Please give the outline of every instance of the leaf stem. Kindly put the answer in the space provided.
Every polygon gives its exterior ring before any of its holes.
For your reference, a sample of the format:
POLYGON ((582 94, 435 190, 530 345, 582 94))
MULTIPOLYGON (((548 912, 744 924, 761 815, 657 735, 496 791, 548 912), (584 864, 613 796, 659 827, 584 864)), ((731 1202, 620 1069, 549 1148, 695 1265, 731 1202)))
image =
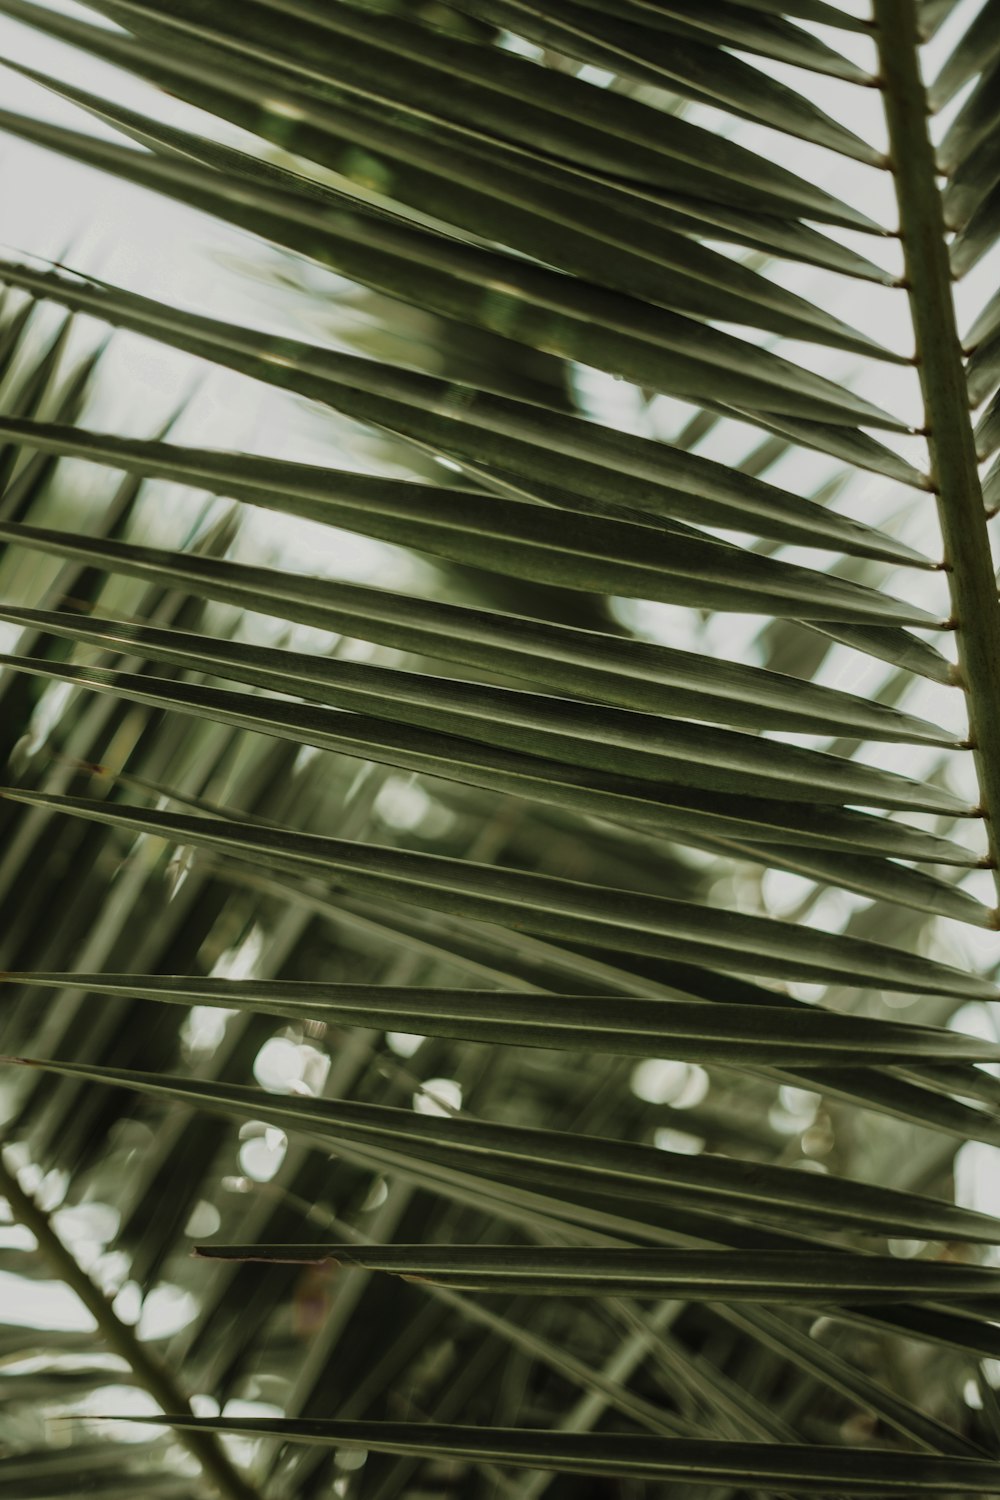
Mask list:
POLYGON ((874 16, 910 306, 916 337, 916 358, 924 404, 924 422, 943 541, 958 656, 958 679, 965 692, 972 745, 995 883, 1000 898, 1000 609, 974 441, 963 356, 956 323, 947 233, 932 142, 928 130, 929 106, 921 75, 916 0, 874 0, 874 16))
MULTIPOLYGON (((118 1318, 109 1299, 88 1275, 53 1229, 49 1215, 21 1186, 14 1171, 7 1164, 0 1149, 0 1195, 7 1199, 14 1219, 32 1232, 43 1255, 65 1284, 70 1287, 91 1314, 107 1346, 127 1362, 140 1383, 168 1415, 192 1415, 190 1404, 160 1360, 139 1340, 134 1330, 118 1318)), ((258 1493, 234 1467, 211 1431, 177 1429, 177 1436, 191 1452, 223 1500, 260 1500, 258 1493)))

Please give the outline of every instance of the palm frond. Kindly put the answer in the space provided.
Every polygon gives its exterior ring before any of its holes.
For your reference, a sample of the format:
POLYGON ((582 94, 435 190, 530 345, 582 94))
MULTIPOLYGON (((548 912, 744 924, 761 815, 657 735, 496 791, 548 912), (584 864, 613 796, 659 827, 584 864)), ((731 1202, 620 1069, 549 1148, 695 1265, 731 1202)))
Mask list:
POLYGON ((1000 233, 997 3, 874 0, 872 18, 827 0, 417 0, 249 0, 237 10, 192 0, 100 0, 69 15, 29 0, 0 0, 12 92, 0 120, 11 162, 91 188, 109 208, 103 246, 82 222, 0 259, 0 696, 4 708, 0 883, 5 1149, 0 1184, 15 1222, 0 1252, 27 1308, 60 1276, 95 1319, 110 1366, 66 1326, 0 1337, 0 1444, 19 1494, 224 1494, 228 1500, 419 1500, 621 1496, 988 1494, 997 1490, 995 1202, 979 1175, 1000 1134, 994 896, 1000 852, 1000 616, 988 521, 1000 505, 1000 301, 988 283, 1000 233), (144 215, 178 227, 177 254, 151 244, 144 215))

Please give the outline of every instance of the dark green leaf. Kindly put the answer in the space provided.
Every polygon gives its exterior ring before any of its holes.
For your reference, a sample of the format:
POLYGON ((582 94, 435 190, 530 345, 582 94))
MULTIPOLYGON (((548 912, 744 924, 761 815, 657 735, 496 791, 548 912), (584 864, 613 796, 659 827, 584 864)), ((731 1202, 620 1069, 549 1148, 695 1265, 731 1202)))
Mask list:
POLYGON ((346 1100, 284 1096, 214 1080, 208 1082, 52 1060, 18 1059, 25 1066, 125 1087, 156 1098, 264 1121, 334 1142, 341 1139, 364 1148, 383 1148, 448 1172, 465 1168, 502 1183, 512 1174, 518 1183, 573 1202, 593 1192, 628 1202, 629 1212, 642 1219, 645 1204, 701 1209, 714 1216, 738 1215, 748 1220, 774 1221, 788 1229, 825 1232, 846 1229, 883 1235, 994 1242, 999 1228, 997 1219, 935 1199, 851 1180, 711 1155, 690 1157, 617 1140, 461 1118, 440 1118, 408 1110, 346 1100))
POLYGON ((672 900, 416 852, 156 810, 142 810, 67 797, 5 789, 3 797, 69 812, 104 823, 234 855, 268 867, 278 863, 305 873, 322 873, 352 889, 589 946, 605 945, 627 952, 717 966, 725 971, 859 984, 974 999, 1000 999, 998 988, 987 981, 915 955, 867 941, 672 900))
POLYGON ((1000 1045, 950 1031, 844 1015, 809 1006, 746 1006, 585 995, 535 994, 490 990, 472 991, 279 980, 227 980, 186 976, 18 973, 0 974, 1 982, 51 989, 77 989, 108 996, 138 997, 182 1005, 212 1005, 301 1019, 518 1045, 596 1050, 639 1056, 659 1055, 740 1066, 852 1066, 877 1056, 891 1062, 909 1058, 1000 1061, 1000 1045))
POLYGON ((320 1244, 198 1246, 198 1254, 207 1258, 314 1264, 332 1261, 467 1290, 508 1290, 535 1295, 554 1293, 575 1296, 663 1296, 739 1302, 893 1302, 925 1299, 944 1303, 998 1296, 1000 1271, 991 1267, 839 1253, 802 1255, 800 1251, 678 1251, 663 1249, 590 1249, 496 1245, 436 1245, 395 1243, 387 1246, 320 1244))

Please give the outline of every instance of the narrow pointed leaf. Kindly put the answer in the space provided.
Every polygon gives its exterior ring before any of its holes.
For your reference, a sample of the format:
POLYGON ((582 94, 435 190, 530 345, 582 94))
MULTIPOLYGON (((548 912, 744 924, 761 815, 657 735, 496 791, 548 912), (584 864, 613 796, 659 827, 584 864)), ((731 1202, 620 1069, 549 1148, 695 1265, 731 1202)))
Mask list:
MULTIPOLYGON (((896 863, 874 859, 866 855, 815 849, 810 850, 760 842, 741 845, 734 839, 720 839, 715 847, 726 853, 799 874, 820 884, 828 884, 855 891, 870 898, 950 917, 982 927, 992 927, 995 919, 990 908, 952 883, 896 863)), ((712 848, 709 834, 704 847, 712 848)))
MULTIPOLYGON (((100 621, 96 630, 79 629, 78 638, 144 655, 282 693, 294 693, 340 710, 352 710, 391 721, 628 778, 792 801, 968 813, 968 807, 938 788, 839 757, 710 726, 588 705, 583 702, 328 658, 317 658, 203 637, 172 639, 172 633, 139 626, 116 630, 100 621)), ((339 715, 273 701, 240 703, 243 695, 217 693, 217 707, 260 715, 261 725, 296 727, 336 741, 339 715)), ((102 684, 139 697, 152 692, 169 702, 172 684, 163 680, 105 673, 102 669, 54 665, 3 655, 6 664, 102 684)), ((187 700, 191 706, 214 701, 208 691, 187 700)), ((181 687, 176 701, 183 706, 186 694, 181 687)))
MULTIPOLYGON (((461 0, 460 8, 546 47, 654 87, 670 88, 684 96, 751 118, 876 166, 883 164, 879 152, 799 95, 715 45, 718 36, 709 32, 695 39, 648 24, 653 15, 619 0, 603 8, 562 0, 544 7, 531 0, 461 0)), ((788 27, 786 34, 793 43, 782 60, 799 61, 807 55, 815 65, 828 60, 835 68, 839 59, 808 33, 788 27), (795 31, 803 41, 795 48, 795 31)), ((842 59, 841 66, 853 79, 865 79, 863 72, 842 59)))
POLYGON ((771 1309, 729 1306, 723 1313, 724 1321, 772 1349, 808 1376, 818 1380, 851 1402, 871 1412, 887 1425, 932 1452, 956 1456, 981 1457, 981 1452, 974 1443, 860 1370, 838 1353, 797 1325, 793 1319, 771 1309))
MULTIPOLYGON (((314 712, 276 703, 271 708, 242 694, 137 676, 17 658, 18 670, 78 683, 88 689, 117 696, 126 692, 135 700, 355 756, 622 823, 647 835, 653 831, 682 842, 711 848, 713 839, 725 838, 767 842, 779 835, 787 846, 837 850, 865 848, 874 854, 971 867, 983 861, 970 849, 902 823, 823 803, 768 800, 755 795, 721 794, 663 781, 654 783, 598 772, 459 739, 443 739, 439 734, 341 711, 321 727, 314 712)), ((888 865, 885 878, 905 881, 907 872, 888 865)))
POLYGON ((871 404, 750 343, 695 320, 501 252, 463 243, 381 211, 376 213, 345 198, 337 205, 314 206, 310 199, 264 183, 227 179, 190 161, 165 159, 0 111, 0 127, 243 227, 302 253, 372 289, 449 318, 594 367, 635 382, 691 399, 710 396, 752 409, 758 407, 828 422, 898 428, 901 424, 871 404))
POLYGON ((877 626, 840 624, 834 625, 824 622, 810 627, 838 642, 904 670, 916 673, 942 685, 956 686, 955 666, 931 644, 907 631, 877 626))
MULTIPOLYGON (((813 620, 896 621, 934 626, 933 616, 869 589, 697 539, 637 527, 637 537, 657 564, 663 587, 656 591, 665 601, 706 605, 711 599, 728 608, 764 612, 773 603, 781 614, 813 620), (702 575, 682 571, 686 563, 702 575), (827 597, 809 604, 819 594, 827 597)), ((6 523, 0 534, 6 540, 59 555, 104 556, 113 570, 147 575, 169 566, 177 582, 204 578, 219 598, 223 587, 231 592, 252 577, 258 604, 242 600, 250 609, 280 604, 280 612, 291 619, 294 604, 311 609, 314 623, 336 628, 336 594, 346 599, 346 585, 267 570, 234 565, 122 543, 68 536, 28 525, 6 523)), ((385 605, 379 613, 401 615, 408 605, 389 592, 353 586, 353 599, 359 603, 367 596, 374 607, 381 591, 385 605)), ((430 622, 449 608, 411 601, 410 613, 430 622)), ((422 649, 433 652, 426 631, 422 649)), ((421 649, 415 629, 411 649, 421 649)), ((361 633, 361 618, 352 633, 361 633)))
MULTIPOLYGON (((171 552, 102 539, 69 536, 35 527, 0 524, 0 538, 53 554, 98 563, 112 571, 179 584, 204 597, 227 600, 256 611, 385 644, 418 654, 459 661, 502 675, 528 679, 563 695, 591 698, 629 708, 661 712, 672 703, 671 689, 693 692, 700 679, 720 697, 729 700, 725 710, 746 727, 760 727, 755 717, 731 706, 746 692, 776 713, 788 710, 790 698, 798 694, 808 721, 802 728, 842 734, 848 731, 848 718, 840 719, 843 695, 766 673, 616 637, 390 593, 371 587, 309 578, 191 554, 171 552)), ((892 711, 873 704, 862 717, 865 735, 877 724, 888 728, 898 722, 892 711)), ((848 713, 858 714, 857 700, 848 698, 848 713)))
POLYGON ((1000 4, 995 0, 986 0, 942 65, 928 92, 934 109, 941 109, 956 93, 1000 56, 1000 4))
POLYGON ((977 403, 983 400, 992 393, 1000 382, 1000 329, 978 344, 967 363, 967 370, 970 401, 977 403))
POLYGON ((902 1236, 995 1242, 998 1220, 936 1199, 846 1179, 709 1155, 687 1157, 617 1140, 461 1118, 442 1119, 408 1110, 342 1100, 280 1096, 234 1084, 163 1076, 132 1070, 35 1059, 17 1059, 23 1065, 136 1090, 148 1096, 256 1119, 319 1136, 404 1151, 437 1166, 472 1167, 488 1179, 514 1172, 522 1183, 572 1197, 591 1190, 629 1201, 631 1212, 640 1214, 645 1203, 696 1207, 715 1215, 738 1214, 749 1219, 774 1219, 790 1229, 827 1230, 847 1228, 902 1236))
MULTIPOLYGON (((327 403, 355 420, 367 421, 456 460, 498 466, 571 491, 578 486, 582 471, 595 464, 607 470, 596 496, 620 504, 621 488, 610 476, 630 475, 647 486, 632 503, 656 510, 656 484, 695 486, 697 494, 724 502, 782 504, 781 492, 704 459, 545 408, 384 364, 289 340, 272 338, 237 326, 175 311, 163 304, 93 283, 0 262, 0 276, 17 284, 266 381, 327 403)), ((728 556, 747 569, 746 554, 714 544, 713 555, 728 556)), ((771 562, 766 578, 806 572, 771 562)), ((836 589, 833 579, 808 572, 815 589, 836 589)), ((929 623, 926 614, 912 610, 897 623, 929 623)), ((900 611, 900 604, 889 601, 884 612, 900 611)), ((808 501, 793 506, 799 520, 808 501)), ((840 597, 857 593, 840 583, 840 597)), ((755 556, 756 565, 772 561, 755 556)), ((592 496, 596 475, 589 475, 592 496)))
MULTIPOLYGON (((885 534, 750 477, 734 477, 727 496, 716 464, 651 444, 648 458, 664 467, 664 480, 633 480, 618 474, 615 504, 635 508, 631 520, 576 514, 570 531, 561 515, 511 497, 485 495, 478 491, 383 478, 243 454, 117 437, 54 424, 0 417, 0 435, 43 451, 106 464, 140 476, 165 478, 431 552, 458 561, 564 586, 624 594, 629 590, 663 588, 657 568, 642 555, 658 543, 635 525, 657 526, 662 519, 734 527, 759 535, 778 533, 791 540, 899 563, 931 567, 929 560, 885 534), (664 482, 672 467, 674 484, 664 482)), ((610 475, 584 460, 574 472, 573 509, 586 510, 586 499, 609 505, 610 475)))
POLYGON ((1000 999, 1000 990, 984 979, 880 944, 668 899, 409 851, 161 811, 114 807, 84 799, 5 789, 6 798, 86 817, 103 823, 235 855, 266 866, 276 859, 304 872, 321 872, 351 889, 589 946, 604 945, 627 952, 717 966, 725 971, 859 984, 974 999, 1000 999))
MULTIPOLYGON (((431 116, 456 120, 485 134, 511 139, 541 156, 567 159, 605 176, 669 188, 690 184, 698 196, 765 209, 778 204, 787 215, 879 232, 866 215, 828 195, 823 189, 708 130, 550 69, 541 78, 533 64, 509 52, 478 46, 394 17, 392 39, 386 36, 381 18, 349 6, 313 10, 308 20, 297 14, 294 28, 268 6, 247 5, 236 29, 217 12, 207 22, 205 6, 178 0, 154 8, 134 0, 105 0, 102 10, 125 26, 138 24, 169 47, 192 35, 230 48, 230 71, 247 68, 247 57, 289 55, 315 69, 318 56, 326 61, 321 75, 327 87, 340 85, 431 116)), ((12 13, 28 20, 35 8, 20 0, 3 0, 12 13)))
MULTIPOLYGON (((818 72, 828 72, 851 83, 872 84, 874 78, 810 32, 785 20, 781 12, 819 22, 823 26, 842 26, 864 31, 864 23, 829 5, 783 5, 777 0, 738 5, 690 0, 672 0, 668 3, 651 3, 647 0, 582 0, 583 5, 595 10, 608 9, 616 15, 642 18, 643 25, 686 34, 695 33, 719 43, 735 43, 743 50, 818 72)), ((474 9, 481 0, 468 0, 469 9, 474 9)))
MULTIPOLYGON (((649 205, 610 198, 595 223, 592 193, 582 192, 555 167, 529 170, 480 141, 463 156, 460 142, 448 144, 445 176, 414 167, 400 194, 423 211, 588 281, 657 306, 716 321, 722 318, 898 363, 906 362, 876 341, 740 263, 690 238, 684 218, 660 208, 654 225, 649 205), (488 172, 490 192, 482 190, 488 172)), ((507 257, 499 270, 471 246, 425 232, 419 237, 412 222, 381 209, 375 215, 363 199, 319 184, 246 153, 157 122, 25 66, 12 64, 16 71, 73 101, 165 160, 158 163, 112 144, 21 116, 4 114, 7 130, 139 183, 156 187, 290 246, 327 264, 337 265, 334 228, 354 234, 360 242, 373 233, 390 243, 424 243, 431 260, 485 271, 488 291, 526 268, 507 257), (208 175, 192 169, 195 162, 212 170, 208 175)), ((317 123, 313 156, 328 169, 352 172, 339 130, 332 136, 317 123)), ((421 139, 410 154, 434 162, 437 153, 421 139)), ((234 111, 243 123, 252 118, 249 102, 234 111)), ((360 279, 365 280, 375 267, 362 258, 360 279)), ((397 138, 390 142, 394 154, 407 146, 397 138)))
POLYGON ((808 1006, 745 1007, 727 1004, 589 996, 326 983, 317 981, 227 980, 189 976, 17 973, 0 974, 0 982, 49 989, 78 989, 106 996, 137 997, 185 1006, 208 1005, 348 1025, 530 1046, 573 1048, 642 1056, 661 1055, 708 1063, 820 1067, 855 1066, 864 1058, 1000 1061, 1000 1045, 946 1030, 853 1017, 808 1006))
MULTIPOLYGON (((632 1434, 574 1433, 483 1427, 449 1427, 436 1424, 264 1418, 200 1418, 167 1416, 171 1426, 308 1443, 467 1462, 486 1461, 516 1468, 545 1468, 567 1473, 617 1476, 708 1485, 753 1483, 755 1487, 866 1497, 879 1500, 893 1493, 907 1496, 974 1494, 993 1495, 1000 1486, 1000 1465, 992 1460, 942 1457, 893 1451, 662 1438, 632 1434)), ((154 1423, 165 1418, 132 1418, 136 1422, 154 1423)))
POLYGON ((437 1245, 396 1243, 383 1246, 304 1244, 198 1246, 197 1253, 204 1258, 316 1264, 331 1261, 469 1290, 506 1288, 531 1295, 554 1293, 575 1296, 662 1296, 738 1302, 904 1302, 923 1299, 947 1303, 997 1297, 1000 1292, 1000 1269, 911 1259, 900 1266, 899 1257, 812 1253, 806 1258, 796 1251, 679 1251, 664 1249, 590 1249, 496 1245, 437 1245))
POLYGON ((705 409, 753 423, 767 431, 806 447, 835 457, 857 468, 873 472, 925 491, 931 489, 928 477, 903 457, 867 432, 856 428, 794 418, 783 413, 755 411, 751 414, 744 409, 716 401, 704 401, 705 409))
MULTIPOLYGON (((349 180, 365 181, 366 161, 378 160, 390 171, 398 161, 405 165, 393 183, 399 200, 439 219, 559 263, 537 243, 539 215, 550 247, 556 223, 568 227, 573 256, 581 251, 581 236, 607 238, 620 255, 631 250, 700 275, 718 264, 709 249, 685 244, 685 235, 703 234, 886 284, 893 278, 855 251, 805 225, 760 213, 760 201, 750 211, 727 208, 698 197, 655 201, 625 181, 605 181, 566 160, 542 158, 506 139, 465 131, 458 122, 437 118, 429 130, 426 115, 353 91, 305 92, 296 71, 270 53, 266 78, 232 71, 230 56, 220 52, 218 66, 210 51, 146 47, 123 34, 86 27, 72 18, 36 11, 57 34, 83 43, 90 52, 131 68, 161 87, 284 148, 288 137, 288 115, 259 112, 262 82, 272 91, 275 71, 281 69, 286 108, 296 109, 296 149, 349 180), (596 198, 603 209, 601 225, 595 224, 591 207, 596 198), (531 244, 518 241, 524 229, 533 235, 531 244)), ((128 113, 105 102, 100 115, 145 141, 126 120, 128 113)), ((82 103, 81 90, 49 82, 82 103)), ((159 141, 177 140, 166 127, 156 127, 159 141)), ((661 300, 666 278, 661 278, 650 300, 661 300)), ((630 276, 643 275, 632 257, 630 276)))

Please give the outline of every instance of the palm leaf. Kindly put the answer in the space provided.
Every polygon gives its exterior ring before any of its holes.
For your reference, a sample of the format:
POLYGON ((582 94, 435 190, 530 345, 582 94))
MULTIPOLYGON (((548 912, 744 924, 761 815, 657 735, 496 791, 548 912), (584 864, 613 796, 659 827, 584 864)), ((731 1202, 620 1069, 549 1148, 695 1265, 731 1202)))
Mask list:
POLYGON ((0 1250, 27 1306, 45 1267, 75 1289, 122 1369, 84 1360, 70 1327, 2 1340, 5 1462, 26 1496, 104 1490, 290 1500, 583 1496, 604 1479, 646 1494, 984 1494, 996 1491, 995 1311, 997 1221, 976 1165, 1000 1142, 993 1021, 1000 772, 1000 615, 987 521, 999 504, 1000 303, 987 284, 999 231, 995 1, 875 0, 871 22, 826 0, 446 0, 249 0, 236 13, 195 0, 104 0, 72 16, 25 0, 0 0, 14 89, 0 116, 10 160, 96 192, 109 242, 27 243, 0 264, 0 695, 4 706, 0 921, 6 1140, 0 1187, 39 1248, 0 1250), (187 1310, 153 1354, 100 1284, 111 1276, 187 1310), (132 1443, 88 1413, 114 1413, 116 1375, 152 1397, 171 1435, 132 1443), (70 1412, 66 1452, 44 1448, 29 1407, 70 1412), (145 216, 180 228, 176 257, 152 240, 145 216))

